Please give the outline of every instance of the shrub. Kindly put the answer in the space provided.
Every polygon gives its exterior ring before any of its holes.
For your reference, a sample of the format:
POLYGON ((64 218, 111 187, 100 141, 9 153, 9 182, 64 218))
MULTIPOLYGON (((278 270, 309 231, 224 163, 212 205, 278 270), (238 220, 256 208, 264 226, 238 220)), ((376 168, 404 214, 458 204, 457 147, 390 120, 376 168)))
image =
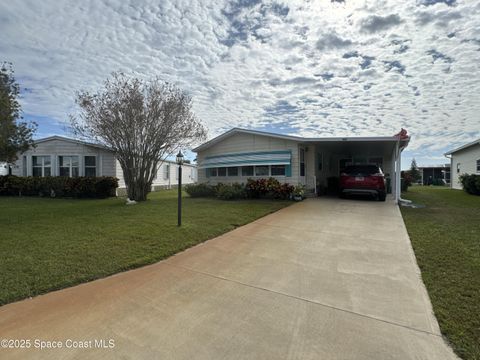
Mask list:
POLYGON ((404 192, 408 191, 408 189, 412 184, 414 180, 412 176, 410 175, 409 171, 401 171, 401 191, 404 192))
POLYGON ((300 184, 300 185, 295 186, 293 191, 293 195, 299 197, 304 198, 305 194, 305 186, 300 184))
POLYGON ((253 198, 259 198, 266 195, 267 191, 266 183, 266 179, 259 179, 255 180, 253 179, 249 179, 247 180, 246 189, 248 197, 253 198))
POLYGON ((461 174, 459 178, 460 181, 464 190, 465 191, 470 194, 476 195, 480 195, 480 175, 472 174, 461 174))
POLYGON ((208 184, 202 183, 198 183, 200 184, 189 184, 185 186, 185 191, 192 197, 214 197, 216 194, 216 187, 208 184))
POLYGON ((278 187, 274 193, 274 198, 279 199, 290 199, 291 196, 295 188, 293 185, 286 183, 282 183, 279 188, 278 187))
POLYGON ((207 183, 191 184, 185 186, 185 191, 192 197, 216 197, 223 200, 229 200, 251 198, 289 199, 294 190, 294 186, 287 184, 283 184, 273 178, 267 179, 248 179, 247 184, 233 183, 229 184, 219 183, 215 185, 205 184, 207 183))
POLYGON ((404 180, 404 182, 407 188, 411 186, 414 180, 414 179, 410 173, 411 172, 405 171, 401 171, 401 178, 405 179, 404 180))
POLYGON ((111 177, 19 177, 11 175, 7 176, 0 176, 0 195, 40 196, 51 197, 97 198, 106 198, 111 196, 115 196, 115 190, 118 186, 118 179, 111 177))
POLYGON ((225 200, 229 200, 242 199, 246 198, 246 191, 244 185, 238 183, 234 183, 232 184, 221 184, 217 185, 216 190, 216 196, 220 199, 225 200))
POLYGON ((247 179, 246 190, 247 196, 251 198, 259 198, 264 197, 278 199, 289 199, 294 190, 294 186, 287 184, 281 184, 278 180, 273 178, 267 179, 247 179))

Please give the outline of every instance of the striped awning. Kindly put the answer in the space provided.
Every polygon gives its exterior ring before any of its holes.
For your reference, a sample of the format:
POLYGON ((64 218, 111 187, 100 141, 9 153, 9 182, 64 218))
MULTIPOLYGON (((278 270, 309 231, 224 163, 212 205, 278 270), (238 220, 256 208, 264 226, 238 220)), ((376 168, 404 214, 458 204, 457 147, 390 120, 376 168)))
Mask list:
POLYGON ((231 167, 240 166, 267 165, 291 165, 291 151, 287 150, 279 150, 277 151, 251 152, 247 153, 234 153, 212 156, 207 156, 204 160, 199 163, 199 168, 231 167))

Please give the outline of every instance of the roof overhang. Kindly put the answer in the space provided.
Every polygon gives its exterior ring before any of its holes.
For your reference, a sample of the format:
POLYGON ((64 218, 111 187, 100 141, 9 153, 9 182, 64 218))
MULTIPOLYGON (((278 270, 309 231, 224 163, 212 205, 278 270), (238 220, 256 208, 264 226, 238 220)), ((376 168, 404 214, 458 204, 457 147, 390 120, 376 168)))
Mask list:
POLYGON ((94 143, 87 142, 62 136, 56 135, 48 137, 42 138, 35 140, 34 141, 35 144, 39 144, 45 142, 57 140, 70 142, 75 144, 87 146, 99 148, 104 149, 102 150, 112 151, 111 149, 103 145, 94 143))
POLYGON ((406 147, 410 141, 410 137, 400 139, 399 137, 393 136, 360 137, 330 137, 308 138, 273 133, 260 131, 237 128, 234 128, 214 138, 192 150, 194 152, 202 151, 226 139, 227 138, 239 133, 263 136, 287 140, 294 141, 300 143, 320 143, 318 142, 344 143, 351 142, 349 143, 375 142, 398 143, 402 149, 406 147))
POLYGON ((478 139, 470 143, 468 143, 464 145, 452 150, 448 152, 444 153, 445 156, 450 155, 457 152, 468 148, 475 145, 480 144, 480 139, 478 139))

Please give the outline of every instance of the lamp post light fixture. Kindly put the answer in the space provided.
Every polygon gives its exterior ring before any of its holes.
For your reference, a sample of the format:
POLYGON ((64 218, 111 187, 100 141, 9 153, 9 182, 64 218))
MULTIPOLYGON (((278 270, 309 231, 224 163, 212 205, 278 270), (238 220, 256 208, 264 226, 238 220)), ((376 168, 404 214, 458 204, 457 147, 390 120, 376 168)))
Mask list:
POLYGON ((178 226, 181 226, 181 218, 182 212, 181 214, 182 208, 182 165, 184 161, 184 157, 180 150, 176 157, 176 163, 177 163, 179 167, 178 168, 178 226))

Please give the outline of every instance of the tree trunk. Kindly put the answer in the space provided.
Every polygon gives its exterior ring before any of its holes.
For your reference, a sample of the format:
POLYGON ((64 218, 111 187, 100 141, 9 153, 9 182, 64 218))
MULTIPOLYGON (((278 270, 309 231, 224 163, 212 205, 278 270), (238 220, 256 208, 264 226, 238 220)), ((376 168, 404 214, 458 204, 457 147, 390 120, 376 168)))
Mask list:
POLYGON ((123 171, 124 173, 124 178, 127 189, 127 195, 130 200, 134 200, 138 202, 146 200, 151 188, 151 183, 146 182, 144 179, 140 179, 134 180, 136 175, 134 170, 127 169, 123 171))

